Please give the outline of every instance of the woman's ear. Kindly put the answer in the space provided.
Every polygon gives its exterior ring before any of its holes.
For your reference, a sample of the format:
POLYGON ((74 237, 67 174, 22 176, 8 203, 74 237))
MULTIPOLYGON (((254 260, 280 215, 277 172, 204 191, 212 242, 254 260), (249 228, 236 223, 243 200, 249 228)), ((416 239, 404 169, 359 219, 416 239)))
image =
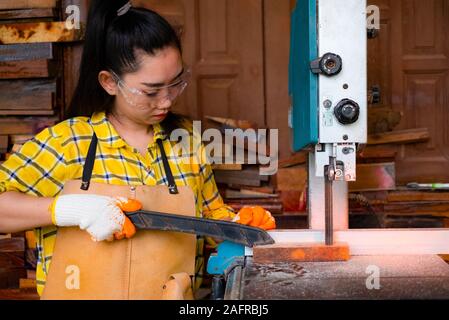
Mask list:
POLYGON ((98 76, 98 79, 100 84, 108 94, 112 96, 117 95, 117 89, 118 91, 117 83, 115 79, 111 73, 107 71, 101 71, 98 76))

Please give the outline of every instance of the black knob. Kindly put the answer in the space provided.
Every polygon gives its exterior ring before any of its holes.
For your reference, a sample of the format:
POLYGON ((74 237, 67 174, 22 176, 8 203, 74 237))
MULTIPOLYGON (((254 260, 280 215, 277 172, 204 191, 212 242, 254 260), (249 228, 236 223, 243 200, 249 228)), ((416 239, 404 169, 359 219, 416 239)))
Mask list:
POLYGON ((319 74, 323 74, 327 76, 332 76, 336 75, 341 72, 342 68, 342 60, 340 56, 336 54, 330 53, 325 53, 322 57, 311 62, 311 69, 313 73, 319 74))
POLYGON ((352 100, 348 99, 344 99, 338 103, 334 110, 334 113, 336 117, 341 124, 346 125, 355 123, 358 119, 360 114, 360 108, 358 104, 352 100))

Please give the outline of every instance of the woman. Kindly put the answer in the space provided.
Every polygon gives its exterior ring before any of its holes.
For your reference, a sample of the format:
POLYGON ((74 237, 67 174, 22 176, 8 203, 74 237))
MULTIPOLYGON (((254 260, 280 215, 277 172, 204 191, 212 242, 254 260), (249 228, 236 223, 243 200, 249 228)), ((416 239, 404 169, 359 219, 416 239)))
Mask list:
MULTIPOLYGON (((176 184, 190 187, 194 190, 197 216, 218 219, 232 219, 234 215, 232 209, 224 205, 216 187, 210 166, 204 163, 194 166, 179 161, 173 151, 173 143, 169 139, 170 133, 177 128, 190 126, 170 112, 170 108, 187 85, 189 72, 182 60, 180 41, 171 26, 161 16, 150 10, 134 7, 122 0, 93 0, 89 13, 79 79, 68 113, 69 119, 39 133, 0 166, 0 232, 9 233, 35 228, 38 252, 37 279, 38 293, 42 293, 51 262, 58 226, 79 226, 84 229, 97 241, 109 239, 123 230, 125 217, 115 202, 108 197, 99 196, 59 195, 66 181, 81 179, 85 165, 89 147, 93 140, 97 140, 95 164, 91 173, 91 181, 117 185, 157 185, 169 183, 168 174, 164 169, 163 154, 167 155, 170 170, 176 184)), ((201 271, 202 261, 197 259, 197 271, 201 271)), ((198 149, 190 157, 198 157, 198 149)))

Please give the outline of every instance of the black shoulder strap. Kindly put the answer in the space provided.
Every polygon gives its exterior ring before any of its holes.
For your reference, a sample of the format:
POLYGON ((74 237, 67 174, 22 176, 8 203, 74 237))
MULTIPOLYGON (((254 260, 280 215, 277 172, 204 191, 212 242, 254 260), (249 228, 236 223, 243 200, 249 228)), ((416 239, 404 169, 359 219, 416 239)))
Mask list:
POLYGON ((89 147, 88 152, 85 163, 83 169, 83 171, 81 189, 85 191, 89 189, 90 182, 94 165, 96 156, 96 151, 98 140, 98 139, 95 133, 94 133, 89 147))
MULTIPOLYGON (((96 151, 98 139, 95 133, 94 134, 91 141, 86 159, 83 170, 81 189, 85 191, 89 189, 90 182, 92 174, 96 156, 96 151)), ((157 143, 161 152, 161 155, 165 172, 167 177, 168 182, 168 186, 170 194, 177 194, 179 193, 171 170, 169 165, 165 151, 163 147, 162 140, 158 139, 157 143)))
POLYGON ((179 193, 173 176, 167 158, 163 145, 162 141, 161 139, 157 139, 156 141, 158 145, 161 152, 162 161, 163 161, 164 168, 168 182, 168 186, 170 194, 177 194, 179 193))

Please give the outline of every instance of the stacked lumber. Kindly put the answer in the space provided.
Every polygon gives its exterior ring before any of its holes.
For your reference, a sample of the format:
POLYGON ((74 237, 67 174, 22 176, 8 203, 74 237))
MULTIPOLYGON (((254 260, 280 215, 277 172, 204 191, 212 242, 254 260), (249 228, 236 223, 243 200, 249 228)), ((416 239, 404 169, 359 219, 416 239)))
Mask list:
POLYGON ((25 258, 25 241, 23 237, 12 237, 0 239, 0 289, 19 288, 20 279, 26 277, 25 258))
MULTIPOLYGON (((358 216, 361 221, 366 221, 364 217, 376 215, 383 227, 394 228, 445 228, 449 227, 449 192, 429 191, 411 191, 399 186, 396 190, 372 192, 366 192, 358 194, 359 199, 356 197, 351 197, 350 204, 350 213, 354 216, 358 216)), ((373 221, 377 225, 379 221, 373 221)))
POLYGON ((274 214, 279 214, 283 212, 282 202, 278 194, 274 193, 274 188, 270 186, 270 180, 269 176, 261 175, 258 166, 250 165, 244 165, 239 169, 235 170, 232 164, 230 169, 226 169, 225 165, 213 166, 215 180, 225 203, 237 211, 246 206, 253 206, 258 205, 263 207, 274 214))
POLYGON ((56 123, 61 119, 63 107, 62 102, 61 78, 62 62, 62 48, 55 46, 54 42, 65 41, 76 41, 81 39, 80 30, 69 31, 64 29, 65 22, 57 21, 59 14, 58 1, 54 0, 3 0, 0 5, 0 133, 0 162, 4 161, 12 151, 14 145, 20 146, 41 130, 56 123))
POLYGON ((449 199, 441 193, 437 193, 417 191, 410 191, 405 187, 397 185, 395 179, 395 158, 399 148, 403 144, 421 143, 430 139, 430 134, 426 128, 417 128, 415 129, 397 130, 381 133, 371 134, 368 138, 368 145, 358 154, 357 165, 357 181, 349 184, 350 198, 350 212, 354 223, 351 227, 386 227, 390 228, 429 227, 442 227, 449 216, 448 211, 449 199))
POLYGON ((267 160, 270 155, 270 151, 268 131, 259 127, 253 122, 246 120, 242 120, 227 118, 206 116, 212 125, 209 129, 214 128, 221 134, 221 141, 215 141, 215 136, 212 140, 209 147, 217 150, 221 150, 221 157, 213 155, 215 163, 260 164, 260 159, 267 160), (267 135, 263 135, 264 131, 267 135))
POLYGON ((34 231, 28 231, 11 234, 0 235, 0 289, 30 289, 36 293, 36 276, 37 252, 34 231))
POLYGON ((218 164, 214 164, 212 168, 214 172, 215 179, 225 203, 237 211, 246 206, 260 205, 274 214, 279 214, 283 212, 282 204, 279 195, 274 192, 274 188, 270 185, 270 176, 264 174, 261 169, 262 165, 258 162, 259 155, 269 156, 269 147, 267 142, 253 137, 245 136, 245 130, 250 129, 257 131, 257 124, 250 121, 208 116, 207 119, 218 125, 222 135, 223 149, 224 152, 218 164), (240 129, 243 134, 233 131, 233 140, 225 138, 229 133, 228 129, 240 129), (244 155, 243 159, 239 159, 235 156, 239 151, 244 155), (250 159, 256 159, 256 163, 248 163, 250 159))
MULTIPOLYGON (((41 130, 60 121, 64 107, 62 101, 62 90, 63 50, 62 46, 56 46, 54 42, 69 41, 79 41, 82 36, 82 30, 67 30, 64 21, 58 21, 60 15, 59 0, 1 0, 0 5, 0 163, 41 130)), ((0 299, 37 299, 35 272, 37 261, 36 247, 33 232, 23 232, 18 234, 0 235, 0 299)))

